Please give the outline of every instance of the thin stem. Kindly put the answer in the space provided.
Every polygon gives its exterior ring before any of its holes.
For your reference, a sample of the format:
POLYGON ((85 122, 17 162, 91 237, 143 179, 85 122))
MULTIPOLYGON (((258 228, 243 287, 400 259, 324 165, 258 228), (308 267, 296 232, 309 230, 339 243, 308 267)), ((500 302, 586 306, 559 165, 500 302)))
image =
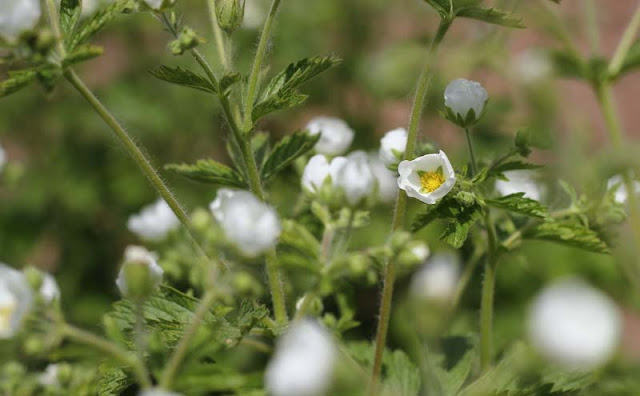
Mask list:
POLYGON ((209 311, 215 300, 216 294, 212 289, 208 289, 205 293, 200 302, 189 325, 172 354, 164 370, 160 383, 160 387, 166 389, 170 389, 180 366, 186 355, 191 342, 204 318, 209 311))
POLYGON ((587 28, 587 34, 588 36, 592 54, 597 55, 600 49, 600 39, 597 16, 597 12, 594 0, 585 0, 584 4, 585 10, 585 16, 587 28))
POLYGON ((147 388, 152 385, 142 361, 138 360, 135 355, 115 344, 101 337, 97 336, 92 333, 65 323, 62 327, 62 333, 67 337, 72 340, 92 347, 100 351, 107 353, 127 366, 132 368, 138 382, 142 387, 147 388))
POLYGON ((613 56, 608 68, 610 76, 616 76, 619 72, 629 51, 637 37, 638 31, 640 28, 640 2, 630 22, 625 31, 613 56))
POLYGON ((275 249, 267 253, 266 258, 266 266, 275 318, 277 324, 282 327, 286 325, 288 321, 288 317, 286 309, 285 291, 281 273, 277 260, 275 249))
MULTIPOLYGON (((418 80, 416 92, 410 116, 407 143, 404 158, 408 159, 413 158, 417 141, 420 120, 425 103, 428 89, 432 74, 432 68, 440 45, 453 21, 446 19, 441 19, 439 26, 428 52, 427 59, 423 67, 418 80)), ((386 263, 383 285, 382 296, 376 335, 374 362, 372 372, 371 381, 369 385, 369 394, 375 394, 377 390, 390 317, 396 271, 395 263, 393 258, 386 263)), ((403 191, 398 191, 392 226, 392 232, 404 227, 406 214, 407 196, 403 191)))
POLYGON ((249 77, 247 90, 245 98, 244 118, 243 127, 245 133, 248 133, 253 127, 252 112, 255 99, 258 89, 258 82, 263 60, 267 47, 274 19, 280 4, 280 0, 273 0, 262 31, 251 72, 249 77))
POLYGON ((60 60, 64 59, 66 55, 66 50, 64 44, 60 25, 59 20, 59 15, 58 11, 57 6, 54 0, 46 0, 47 14, 52 31, 56 41, 58 50, 59 52, 60 60))
POLYGON ((128 134, 115 118, 84 83, 72 69, 65 70, 65 77, 87 101, 111 129, 124 148, 150 182, 157 192, 165 201, 185 228, 197 249, 200 255, 208 261, 211 261, 208 257, 192 229, 189 217, 152 165, 149 159, 128 134))
POLYGON ((476 175, 477 173, 477 166, 472 143, 470 134, 470 130, 468 128, 464 128, 467 144, 470 158, 472 174, 471 175, 472 177, 476 175))
POLYGON ((207 2, 209 11, 212 28, 217 49, 221 64, 225 70, 231 70, 231 65, 230 58, 227 52, 223 32, 219 26, 215 9, 215 0, 208 0, 207 2))

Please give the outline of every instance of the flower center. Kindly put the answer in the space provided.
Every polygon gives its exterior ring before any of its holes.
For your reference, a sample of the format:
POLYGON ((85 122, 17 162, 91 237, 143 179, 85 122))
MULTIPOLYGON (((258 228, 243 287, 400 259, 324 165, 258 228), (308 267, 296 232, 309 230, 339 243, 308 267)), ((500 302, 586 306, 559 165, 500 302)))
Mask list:
POLYGON ((423 193, 425 192, 428 193, 432 192, 439 188, 445 181, 442 170, 440 168, 434 172, 419 172, 420 179, 423 193))
POLYGON ((11 324, 11 319, 14 313, 16 308, 15 304, 10 303, 5 305, 0 305, 0 333, 4 332, 10 328, 11 324))

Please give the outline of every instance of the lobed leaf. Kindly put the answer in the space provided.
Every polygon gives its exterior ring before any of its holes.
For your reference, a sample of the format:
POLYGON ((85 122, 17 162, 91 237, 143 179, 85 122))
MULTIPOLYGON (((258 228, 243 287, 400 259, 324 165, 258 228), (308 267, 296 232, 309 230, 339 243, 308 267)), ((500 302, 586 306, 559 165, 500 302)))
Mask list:
POLYGON ((77 24, 80 18, 82 9, 82 5, 81 0, 61 0, 60 5, 60 26, 66 43, 68 38, 72 36, 75 30, 77 24))
POLYGON ((456 16, 474 19, 502 26, 516 28, 524 28, 521 18, 515 16, 513 13, 492 8, 476 7, 471 7, 469 8, 464 8, 457 12, 456 16))
POLYGON ((283 92, 268 98, 255 106, 252 111, 252 117, 253 121, 256 121, 262 117, 273 112, 289 109, 300 105, 305 102, 308 97, 308 95, 301 94, 297 92, 283 92))
POLYGON ((101 46, 87 45, 83 45, 74 49, 74 51, 66 56, 63 61, 63 67, 66 67, 89 60, 99 56, 103 54, 104 50, 101 46))
POLYGON ((170 164, 165 166, 165 169, 175 172, 189 179, 205 183, 209 183, 240 188, 246 188, 247 186, 241 175, 231 168, 212 159, 198 160, 195 164, 170 164))
POLYGON ((610 249, 606 242, 600 239, 597 233, 581 224, 577 223, 547 221, 536 226, 524 232, 523 237, 529 239, 534 239, 551 241, 594 252, 606 254, 610 253, 610 249))
POLYGON ((455 216, 451 216, 449 222, 440 238, 442 240, 455 248, 461 248, 467 238, 470 230, 477 220, 481 218, 483 213, 481 207, 478 205, 474 205, 470 207, 459 207, 455 216))
POLYGON ((506 210, 512 212, 534 217, 545 218, 549 215, 547 210, 539 201, 524 197, 525 193, 520 192, 493 199, 486 200, 486 203, 491 206, 506 210))
POLYGON ((88 18, 75 29, 73 34, 66 39, 67 50, 73 50, 78 45, 84 42, 90 38, 103 28, 106 24, 126 10, 132 8, 133 4, 133 0, 118 0, 107 6, 101 9, 88 18))
POLYGON ((0 83, 0 98, 4 97, 16 92, 32 83, 32 82, 36 81, 38 73, 38 69, 27 69, 23 70, 15 71, 9 73, 9 78, 1 82, 0 83))
POLYGON ((265 161, 261 171, 262 180, 267 180, 282 170, 298 158, 311 150, 320 138, 319 134, 315 135, 311 135, 305 131, 298 131, 280 140, 275 146, 265 161))
POLYGON ((203 76, 188 70, 178 67, 173 68, 168 66, 163 65, 158 68, 150 71, 150 74, 159 79, 167 82, 195 89, 214 94, 218 93, 217 87, 213 85, 213 83, 203 76))

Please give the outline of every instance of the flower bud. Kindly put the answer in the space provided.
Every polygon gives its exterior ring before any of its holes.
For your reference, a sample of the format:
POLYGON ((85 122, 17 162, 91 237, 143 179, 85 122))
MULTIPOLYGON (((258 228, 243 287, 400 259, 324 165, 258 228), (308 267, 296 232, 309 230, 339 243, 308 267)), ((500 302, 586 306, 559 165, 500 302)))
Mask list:
POLYGON ((276 212, 272 207, 260 201, 251 192, 239 190, 220 189, 216 198, 210 205, 210 209, 214 217, 220 225, 229 241, 244 255, 248 257, 255 257, 275 247, 281 232, 281 225, 276 212))
POLYGON ((311 316, 316 316, 321 314, 324 310, 324 306, 320 297, 316 296, 307 296, 298 299, 295 305, 297 311, 299 311, 305 303, 306 298, 312 299, 306 303, 307 307, 304 315, 311 316))
POLYGON ((449 83, 445 90, 444 96, 445 98, 445 106, 447 110, 447 118, 459 126, 464 128, 475 124, 481 117, 483 113, 485 105, 488 99, 488 94, 481 84, 477 82, 464 79, 456 79, 449 83))
POLYGON ((366 198, 371 196, 376 185, 376 180, 372 173, 366 153, 359 151, 355 151, 345 158, 336 163, 339 158, 333 160, 330 169, 333 188, 344 192, 347 201, 350 206, 356 206, 363 202, 366 198))
POLYGON ((384 136, 380 141, 381 145, 379 151, 380 158, 387 167, 393 168, 397 168, 397 164, 402 160, 406 149, 408 135, 406 129, 402 128, 398 128, 388 132, 384 136))
POLYGON ((349 149, 354 137, 354 132, 343 120, 329 117, 316 117, 307 124, 306 128, 311 135, 321 135, 319 140, 314 147, 317 153, 331 156, 342 155, 349 149))
POLYGON ((545 357, 569 370, 584 370, 593 369, 605 363, 613 355, 620 341, 622 322, 619 310, 611 299, 599 291, 577 279, 568 279, 557 282, 546 288, 536 297, 530 310, 528 324, 530 340, 539 353, 545 357))
POLYGON ((330 174, 330 166, 326 157, 320 153, 311 157, 304 169, 302 177, 302 185, 305 190, 313 194, 318 193, 330 174))
POLYGON ((179 221, 170 207, 163 199, 158 199, 156 202, 143 208, 139 213, 131 216, 128 221, 127 225, 129 230, 145 240, 152 241, 158 241, 163 240, 167 236, 169 232, 179 227, 179 221))
POLYGON ((135 300, 143 300, 149 297, 152 293, 156 291, 162 280, 164 270, 158 266, 155 255, 150 252, 145 248, 140 246, 128 246, 125 250, 125 255, 124 262, 120 270, 116 283, 122 295, 135 300))
POLYGON ((184 27, 179 35, 177 39, 170 42, 169 47, 173 55, 182 55, 186 51, 190 50, 196 47, 205 41, 200 37, 197 34, 194 30, 188 27, 184 27))
POLYGON ((4 264, 0 263, 0 339, 6 338, 10 338, 20 329, 23 319, 31 307, 33 299, 33 295, 30 287, 24 274, 4 264))
POLYGON ((411 234, 406 231, 395 231, 391 237, 390 242, 391 247, 394 252, 397 252, 403 249, 406 245, 411 239, 411 234))
POLYGON ((41 11, 40 0, 2 0, 2 4, 0 7, 0 38, 4 38, 7 42, 14 42, 21 34, 34 28, 40 19, 41 11))
POLYGON ((244 17, 245 7, 245 0, 215 0, 215 8, 218 24, 220 28, 229 34, 233 33, 242 23, 244 17))
POLYGON ((430 253, 429 247, 423 242, 419 241, 412 241, 407 243, 404 249, 400 253, 397 258, 398 262, 401 266, 408 267, 413 267, 422 263, 426 260, 430 253))
POLYGON ((275 352, 267 367, 265 374, 265 384, 268 394, 274 396, 315 396, 325 394, 331 382, 331 378, 336 357, 336 349, 333 339, 324 327, 317 322, 309 319, 305 319, 293 323, 288 330, 278 341, 275 352))
POLYGON ((455 253, 437 253, 413 276, 410 287, 410 294, 418 299, 432 301, 438 303, 447 303, 452 299, 455 293, 460 274, 460 259, 455 253))
MULTIPOLYGON (((623 205, 627 203, 628 197, 628 191, 623 178, 621 175, 615 175, 608 180, 607 185, 607 190, 614 191, 614 198, 615 202, 623 205)), ((636 195, 640 194, 640 182, 634 179, 632 182, 634 193, 636 195)))

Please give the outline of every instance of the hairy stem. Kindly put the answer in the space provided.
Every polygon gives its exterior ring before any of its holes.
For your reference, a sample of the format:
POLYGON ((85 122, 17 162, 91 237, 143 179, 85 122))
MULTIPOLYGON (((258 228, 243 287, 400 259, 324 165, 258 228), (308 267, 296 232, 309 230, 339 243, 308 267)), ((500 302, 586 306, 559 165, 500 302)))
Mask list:
POLYGON ((477 173, 477 166, 474 152, 473 145, 471 139, 470 132, 469 128, 464 128, 470 159, 472 173, 472 177, 476 175, 477 173))
POLYGON ((208 0, 207 3, 210 16, 211 23, 217 50, 221 65, 222 65, 225 70, 231 70, 231 61, 230 57, 226 48, 224 36, 223 32, 218 23, 217 17, 215 9, 215 0, 208 0))
POLYGON ((245 133, 249 133, 253 127, 252 111, 258 88, 259 77, 263 61, 266 51, 276 13, 280 4, 280 0, 273 0, 263 28, 249 78, 245 99, 243 128, 245 133))
POLYGON ((160 381, 161 388, 167 389, 171 389, 172 384, 180 366, 188 351, 190 344, 198 329, 214 302, 217 294, 211 289, 206 291, 201 300, 188 327, 173 352, 165 368, 160 381))
POLYGON ((147 388, 151 386, 151 382, 146 369, 142 361, 136 358, 134 354, 107 340, 92 333, 68 324, 64 324, 62 328, 62 332, 64 336, 74 341, 90 346, 115 358, 123 364, 132 368, 137 381, 142 387, 147 388))
MULTIPOLYGON (((409 159, 413 158, 417 141, 420 120, 425 103, 428 89, 432 74, 432 69, 438 49, 451 24, 451 20, 442 19, 433 40, 419 78, 410 117, 407 143, 404 158, 409 159)), ((396 271, 395 263, 392 258, 386 264, 383 283, 383 288, 376 335, 374 361, 369 389, 370 394, 376 393, 382 365, 382 361, 390 317, 396 271)), ((400 190, 397 196, 392 226, 392 232, 404 227, 406 214, 407 198, 406 194, 400 190)))

